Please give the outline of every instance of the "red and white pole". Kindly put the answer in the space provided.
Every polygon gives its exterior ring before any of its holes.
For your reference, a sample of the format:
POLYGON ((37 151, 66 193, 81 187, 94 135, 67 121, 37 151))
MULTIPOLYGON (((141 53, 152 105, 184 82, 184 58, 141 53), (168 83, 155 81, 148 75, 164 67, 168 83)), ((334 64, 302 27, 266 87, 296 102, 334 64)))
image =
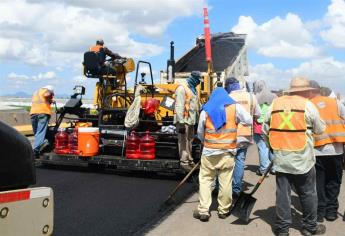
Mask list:
POLYGON ((205 47, 206 59, 207 63, 212 63, 212 59, 211 44, 210 26, 209 22, 208 9, 206 8, 204 8, 204 31, 205 43, 205 47))

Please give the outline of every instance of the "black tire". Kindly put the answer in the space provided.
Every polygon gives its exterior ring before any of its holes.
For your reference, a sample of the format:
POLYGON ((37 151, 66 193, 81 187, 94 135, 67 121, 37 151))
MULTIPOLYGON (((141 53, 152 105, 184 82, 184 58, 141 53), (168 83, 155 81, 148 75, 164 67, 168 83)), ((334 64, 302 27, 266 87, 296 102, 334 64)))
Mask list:
POLYGON ((13 128, 0 121, 0 141, 1 145, 0 162, 0 191, 7 190, 15 189, 25 187, 36 183, 36 178, 34 158, 34 154, 30 143, 28 139, 13 128))

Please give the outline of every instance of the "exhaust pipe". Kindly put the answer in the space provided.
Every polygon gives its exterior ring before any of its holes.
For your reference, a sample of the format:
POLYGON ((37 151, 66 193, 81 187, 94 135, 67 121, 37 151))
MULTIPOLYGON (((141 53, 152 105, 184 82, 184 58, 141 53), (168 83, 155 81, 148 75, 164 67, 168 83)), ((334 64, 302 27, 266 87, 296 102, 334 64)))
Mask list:
POLYGON ((170 83, 174 83, 175 73, 175 68, 174 51, 174 43, 172 40, 170 43, 170 58, 167 62, 167 82, 170 83))

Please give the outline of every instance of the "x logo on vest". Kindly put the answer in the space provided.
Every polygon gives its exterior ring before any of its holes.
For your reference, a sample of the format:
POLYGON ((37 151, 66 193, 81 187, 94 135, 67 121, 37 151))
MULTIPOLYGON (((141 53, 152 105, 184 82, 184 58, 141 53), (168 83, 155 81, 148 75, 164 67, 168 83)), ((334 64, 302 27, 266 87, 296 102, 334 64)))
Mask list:
POLYGON ((279 129, 283 129, 286 125, 291 130, 295 130, 295 128, 291 122, 291 118, 294 116, 295 112, 291 112, 287 113, 283 112, 279 112, 279 114, 283 120, 283 121, 278 128, 279 129))

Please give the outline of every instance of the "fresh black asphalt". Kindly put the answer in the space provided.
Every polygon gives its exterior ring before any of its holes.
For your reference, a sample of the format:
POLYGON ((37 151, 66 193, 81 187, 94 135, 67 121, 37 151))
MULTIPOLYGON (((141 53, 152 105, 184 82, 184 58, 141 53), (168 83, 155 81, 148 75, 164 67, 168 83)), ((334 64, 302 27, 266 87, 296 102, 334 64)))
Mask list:
MULTIPOLYGON (((53 188, 54 194, 55 209, 54 216, 54 235, 59 236, 96 236, 100 235, 104 236, 123 235, 142 235, 151 227, 164 217, 168 212, 167 208, 162 208, 162 204, 167 198, 172 189, 176 186, 180 179, 163 178, 155 176, 139 175, 128 174, 124 175, 120 175, 112 173, 97 173, 79 170, 66 170, 37 168, 36 172, 37 178, 37 182, 36 186, 45 186, 53 188)), ((190 182, 184 185, 178 193, 176 199, 176 203, 180 202, 192 193, 195 189, 196 185, 190 182)))

